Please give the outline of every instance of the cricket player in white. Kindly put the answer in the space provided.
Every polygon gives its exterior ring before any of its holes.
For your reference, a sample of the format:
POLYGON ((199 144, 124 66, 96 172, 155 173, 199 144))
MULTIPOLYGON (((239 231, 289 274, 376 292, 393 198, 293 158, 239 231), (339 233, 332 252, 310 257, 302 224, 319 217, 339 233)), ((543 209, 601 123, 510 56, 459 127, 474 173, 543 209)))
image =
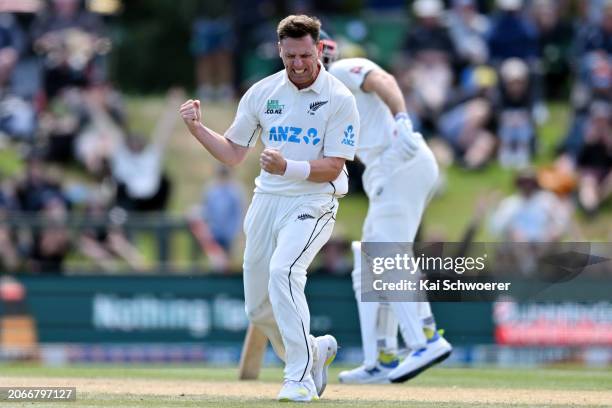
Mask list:
POLYGON ((310 315, 304 292, 307 268, 317 253, 330 237, 338 208, 338 198, 347 193, 348 181, 344 162, 354 158, 359 132, 359 117, 354 97, 342 83, 328 73, 319 60, 318 46, 320 23, 317 19, 301 15, 284 18, 278 25, 279 51, 285 69, 260 81, 251 87, 241 99, 234 122, 223 136, 204 126, 200 121, 199 101, 186 101, 179 110, 189 130, 214 157, 225 164, 235 165, 241 162, 260 136, 265 148, 260 157, 261 174, 255 180, 255 193, 244 222, 246 241, 243 267, 246 310, 250 321, 266 334, 278 356, 285 361, 284 384, 278 396, 278 400, 309 401, 317 398, 324 390, 327 379, 327 367, 336 355, 337 341, 330 335, 315 338, 309 335, 310 315))
MULTIPOLYGON (((438 168, 434 156, 420 134, 413 131, 411 122, 407 114, 404 98, 394 77, 369 60, 362 58, 351 58, 337 61, 330 66, 329 72, 343 82, 355 96, 361 120, 361 134, 357 152, 357 156, 366 167, 363 177, 364 188, 369 199, 369 209, 364 223, 362 241, 369 242, 414 242, 423 213, 432 194, 438 175, 438 168)), ((392 302, 385 304, 370 302, 361 302, 361 263, 360 242, 353 245, 354 257, 353 286, 357 298, 364 354, 364 362, 361 367, 340 373, 340 381, 347 383, 370 383, 403 382, 417 375, 430 366, 447 358, 453 347, 437 332, 429 302, 392 302), (404 341, 413 352, 400 364, 397 358, 397 326, 398 320, 404 341)), ((337 53, 336 44, 323 33, 321 40, 323 46, 322 59, 325 64, 333 62, 337 53)))

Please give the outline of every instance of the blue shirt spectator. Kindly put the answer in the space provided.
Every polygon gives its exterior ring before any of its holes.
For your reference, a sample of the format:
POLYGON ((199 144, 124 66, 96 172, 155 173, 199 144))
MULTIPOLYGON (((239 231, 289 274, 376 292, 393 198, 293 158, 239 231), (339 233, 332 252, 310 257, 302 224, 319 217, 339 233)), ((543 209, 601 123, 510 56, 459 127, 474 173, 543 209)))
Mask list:
MULTIPOLYGON (((514 3, 501 9, 499 13, 492 18, 491 27, 488 37, 488 41, 490 56, 493 62, 499 62, 509 58, 515 57, 525 60, 530 60, 539 56, 537 34, 535 27, 521 14, 520 8, 522 5, 518 2, 510 2, 514 3)), ((504 3, 508 0, 497 2, 504 3)))
POLYGON ((225 167, 220 167, 217 172, 217 180, 207 189, 202 198, 202 214, 208 225, 211 233, 214 239, 226 252, 230 252, 232 246, 241 228, 243 215, 243 193, 241 188, 238 183, 232 180, 229 170, 225 167))

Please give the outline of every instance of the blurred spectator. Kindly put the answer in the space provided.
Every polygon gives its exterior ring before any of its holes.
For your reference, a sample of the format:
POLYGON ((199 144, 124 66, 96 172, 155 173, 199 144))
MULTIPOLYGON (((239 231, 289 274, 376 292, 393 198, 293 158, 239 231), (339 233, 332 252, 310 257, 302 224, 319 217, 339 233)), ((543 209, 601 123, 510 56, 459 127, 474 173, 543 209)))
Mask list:
POLYGON ((82 93, 77 87, 64 87, 52 101, 47 105, 45 110, 40 114, 40 135, 45 148, 45 160, 68 164, 74 160, 74 149, 75 141, 84 124, 85 116, 82 93))
POLYGON ((102 20, 96 15, 84 10, 80 0, 51 0, 49 8, 39 15, 32 28, 32 34, 34 49, 44 56, 44 86, 47 98, 51 99, 63 88, 67 86, 88 86, 93 82, 99 82, 105 80, 104 65, 100 60, 96 61, 96 57, 109 51, 111 43, 104 37, 102 20))
POLYGON ((41 155, 37 152, 34 152, 27 158, 24 178, 17 183, 16 189, 16 193, 19 209, 26 212, 38 212, 43 210, 49 197, 63 196, 61 184, 50 176, 42 161, 41 155))
POLYGON ((91 227, 84 230, 78 240, 80 252, 94 261, 96 265, 108 272, 112 272, 118 269, 117 261, 125 261, 133 271, 144 271, 146 267, 145 259, 135 246, 129 242, 122 229, 122 225, 128 216, 123 210, 116 208, 109 210, 100 197, 93 197, 86 206, 85 215, 91 227))
POLYGON ((525 17, 522 13, 523 0, 495 0, 499 11, 492 17, 491 28, 488 37, 488 42, 491 59, 496 64, 500 63, 506 59, 515 57, 530 62, 539 56, 537 38, 537 33, 534 26, 525 17))
POLYGON ((242 226, 244 213, 244 193, 242 187, 232 176, 231 169, 220 164, 216 170, 215 178, 203 193, 201 205, 192 211, 188 218, 189 227, 203 252, 207 255, 210 261, 210 265, 215 271, 225 272, 229 271, 231 251, 242 226))
POLYGON ((16 66, 21 55, 25 49, 25 41, 24 36, 13 15, 8 13, 0 13, 0 133, 5 133, 9 136, 21 140, 29 141, 34 137, 35 123, 35 115, 32 104, 13 92, 11 80, 16 66))
POLYGON ((439 133, 451 147, 455 157, 467 168, 474 169, 483 166, 493 154, 496 144, 493 132, 494 119, 493 100, 497 85, 497 76, 493 68, 486 66, 479 66, 464 72, 461 89, 449 104, 449 108, 440 118, 438 125, 439 133))
POLYGON ((592 105, 585 129, 584 145, 577 157, 577 165, 580 178, 578 200, 582 208, 589 214, 595 214, 602 203, 612 195, 612 109, 610 103, 598 102, 592 105))
POLYGON ((313 273, 320 274, 327 274, 339 276, 349 276, 353 267, 349 240, 338 238, 332 238, 324 245, 318 258, 318 265, 313 271, 313 273))
POLYGON ((571 221, 572 211, 552 193, 541 189, 536 173, 532 170, 524 170, 516 176, 515 183, 518 192, 502 200, 493 213, 490 222, 490 230, 493 235, 507 242, 554 242, 559 241, 568 228, 571 221))
POLYGON ((178 116, 175 111, 183 98, 181 90, 170 90, 167 95, 165 108, 153 131, 151 142, 147 144, 146 140, 142 135, 131 133, 125 136, 125 140, 115 152, 112 158, 112 173, 117 185, 117 193, 116 204, 128 211, 163 211, 166 207, 171 187, 170 181, 163 169, 163 161, 167 142, 174 130, 178 116))
POLYGON ((591 24, 597 24, 601 21, 605 4, 609 0, 581 0, 577 2, 579 7, 583 9, 583 13, 587 16, 587 21, 591 24))
POLYGON ((191 44, 191 50, 196 58, 196 77, 198 98, 205 102, 215 100, 229 101, 234 98, 233 79, 233 67, 232 52, 234 45, 234 34, 229 16, 231 2, 223 1, 213 1, 207 3, 194 23, 191 44))
POLYGON ((231 170, 225 166, 219 166, 216 171, 216 177, 208 187, 202 196, 202 202, 201 215, 208 225, 215 241, 229 254, 237 237, 241 230, 244 212, 244 193, 242 187, 232 176, 231 170))
POLYGON ((25 46, 23 33, 17 24, 13 15, 9 13, 0 13, 0 87, 3 88, 8 85, 20 55, 24 50, 25 46))
POLYGON ((574 34, 572 25, 561 19, 560 14, 559 6, 555 0, 534 0, 532 4, 532 13, 538 35, 539 49, 539 53, 542 58, 542 68, 544 76, 546 96, 551 97, 559 98, 565 95, 565 90, 563 85, 568 83, 570 76, 570 53, 574 34))
POLYGON ((580 36, 577 40, 577 54, 579 58, 590 52, 597 51, 608 53, 608 56, 612 55, 612 0, 606 0, 602 7, 601 20, 596 24, 587 27, 580 32, 580 36))
POLYGON ((1 186, 0 189, 0 271, 15 271, 19 265, 19 260, 16 242, 12 227, 5 222, 9 220, 8 219, 17 208, 17 206, 11 192, 8 192, 6 186, 1 186))
POLYGON ((123 141, 123 134, 120 127, 125 124, 125 110, 121 96, 118 92, 106 85, 91 87, 84 96, 84 100, 88 119, 76 138, 74 146, 76 158, 81 162, 88 172, 97 177, 105 177, 108 163, 123 141))
POLYGON ((498 127, 497 131, 499 140, 498 158, 502 166, 516 168, 526 167, 531 162, 531 155, 535 148, 535 142, 536 129, 532 117, 534 103, 530 88, 529 74, 527 65, 521 60, 517 58, 511 58, 503 63, 500 70, 501 84, 499 102, 497 107, 498 115, 498 127))
POLYGON ((62 196, 55 192, 48 191, 42 195, 42 210, 39 212, 41 225, 35 227, 32 232, 32 237, 28 253, 27 270, 36 273, 44 273, 59 274, 63 272, 63 264, 71 248, 71 240, 70 233, 67 226, 68 210, 66 202, 62 196))
POLYGON ((459 57, 465 62, 471 65, 481 64, 487 62, 489 58, 489 53, 486 41, 486 35, 490 28, 489 19, 484 15, 479 13, 476 7, 474 0, 453 0, 453 8, 448 12, 447 21, 451 36, 459 57))
POLYGON ((584 138, 585 128, 592 104, 601 101, 606 103, 612 100, 612 56, 602 52, 594 52, 585 56, 580 64, 577 80, 573 88, 572 95, 573 119, 566 136, 559 149, 571 158, 575 160, 584 143, 584 138))
POLYGON ((434 128, 437 117, 447 100, 453 80, 452 62, 456 60, 456 51, 448 30, 444 25, 442 18, 444 9, 441 0, 418 0, 412 5, 416 20, 409 30, 402 52, 401 61, 396 70, 400 84, 406 93, 412 93, 411 100, 408 101, 409 109, 414 110, 424 122, 424 126, 434 128))

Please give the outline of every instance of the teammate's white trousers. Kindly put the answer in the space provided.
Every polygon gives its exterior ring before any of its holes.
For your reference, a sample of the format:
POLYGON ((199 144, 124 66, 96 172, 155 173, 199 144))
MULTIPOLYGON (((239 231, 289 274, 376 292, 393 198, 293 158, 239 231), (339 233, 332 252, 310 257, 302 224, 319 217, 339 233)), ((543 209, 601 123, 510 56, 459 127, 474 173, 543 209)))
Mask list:
MULTIPOLYGON (((369 198, 369 206, 363 229, 362 242, 392 242, 413 243, 425 209, 433 192, 439 173, 438 167, 432 152, 424 141, 420 140, 421 145, 415 157, 409 160, 402 158, 397 150, 390 147, 380 156, 379 160, 364 172, 364 186, 369 198)), ((354 246, 355 266, 352 275, 354 288, 358 304, 364 355, 364 366, 371 367, 376 364, 377 354, 377 320, 381 317, 378 312, 379 304, 374 302, 361 302, 361 273, 360 250, 354 246)), ((390 306, 400 324, 400 329, 405 342, 411 349, 418 349, 425 346, 426 338, 422 329, 422 317, 426 314, 432 315, 427 302, 391 302, 390 306)), ((387 323, 387 327, 394 327, 394 323, 387 323)))
POLYGON ((270 340, 275 352, 285 363, 285 379, 298 381, 302 381, 309 376, 312 363, 312 347, 309 340, 310 326, 310 315, 304 291, 306 282, 307 268, 323 245, 327 242, 332 232, 338 207, 337 199, 327 194, 308 195, 295 197, 256 193, 246 215, 244 226, 246 245, 243 264, 244 276, 245 308, 250 321, 264 332, 270 340))

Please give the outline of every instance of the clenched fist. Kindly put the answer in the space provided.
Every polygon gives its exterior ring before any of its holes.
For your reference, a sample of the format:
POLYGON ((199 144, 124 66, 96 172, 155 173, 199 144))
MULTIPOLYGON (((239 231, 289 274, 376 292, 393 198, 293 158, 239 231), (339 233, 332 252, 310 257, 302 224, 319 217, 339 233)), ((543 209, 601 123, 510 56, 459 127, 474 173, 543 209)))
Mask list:
POLYGON ((190 99, 182 104, 179 110, 181 117, 191 132, 200 124, 201 119, 200 104, 200 100, 192 100, 190 99))
POLYGON ((260 156, 260 167, 267 172, 272 174, 279 175, 284 175, 286 169, 287 163, 278 150, 272 149, 265 149, 260 156))

